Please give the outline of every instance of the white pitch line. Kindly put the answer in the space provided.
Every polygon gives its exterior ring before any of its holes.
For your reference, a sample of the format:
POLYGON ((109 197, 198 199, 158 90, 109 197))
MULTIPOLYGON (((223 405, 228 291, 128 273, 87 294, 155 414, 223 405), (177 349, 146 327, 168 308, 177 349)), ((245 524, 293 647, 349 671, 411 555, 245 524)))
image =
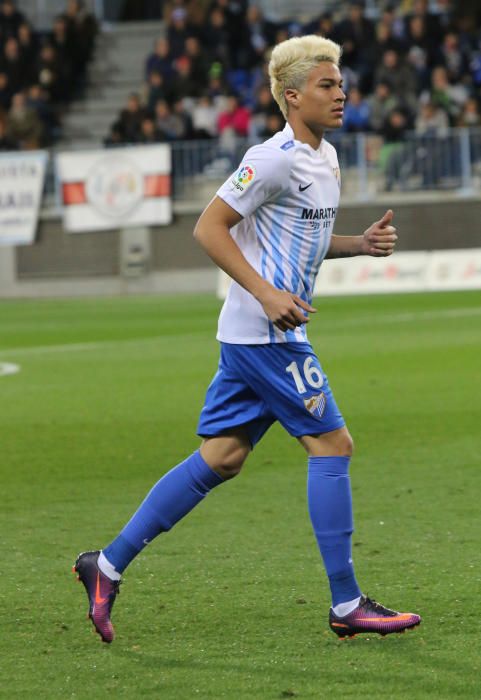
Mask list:
POLYGON ((455 319, 460 318, 464 318, 481 315, 481 306, 479 307, 471 307, 459 309, 449 309, 434 311, 429 311, 409 312, 378 315, 372 314, 368 316, 363 316, 355 317, 339 323, 339 325, 363 325, 366 323, 384 323, 409 322, 419 320, 434 320, 446 318, 450 318, 455 319))
POLYGON ((0 377, 11 375, 18 373, 20 370, 20 366, 15 364, 11 363, 0 362, 0 377))
POLYGON ((105 346, 107 344, 112 343, 112 341, 107 341, 103 342, 70 344, 51 345, 14 348, 0 350, 0 355, 26 355, 75 351, 81 351, 94 349, 105 346))
MULTIPOLYGON (((420 320, 433 320, 447 318, 454 319, 481 316, 481 307, 470 307, 432 311, 407 312, 377 315, 373 313, 356 317, 346 320, 339 320, 333 319, 326 321, 327 332, 332 328, 342 328, 348 326, 366 326, 373 323, 379 324, 402 323, 420 320)), ((78 343, 24 347, 18 348, 0 349, 0 356, 32 355, 95 350, 101 348, 110 347, 114 348, 120 345, 137 345, 157 342, 161 340, 165 340, 165 336, 160 335, 146 338, 102 341, 87 343, 78 343)), ((318 320, 322 320, 322 310, 320 310, 318 320)))

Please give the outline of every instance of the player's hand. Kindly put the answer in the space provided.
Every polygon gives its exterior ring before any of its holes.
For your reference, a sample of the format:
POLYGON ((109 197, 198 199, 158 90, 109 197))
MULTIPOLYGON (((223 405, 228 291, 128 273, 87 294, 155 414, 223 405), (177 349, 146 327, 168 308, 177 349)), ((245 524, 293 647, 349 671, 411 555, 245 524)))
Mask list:
POLYGON ((259 300, 262 305, 267 316, 280 331, 292 330, 301 325, 309 322, 309 318, 303 311, 310 313, 315 313, 316 309, 303 300, 298 296, 289 292, 270 287, 259 300))
POLYGON ((389 209, 380 220, 372 224, 364 233, 362 237, 361 248, 361 254, 373 256, 388 256, 392 254, 398 237, 396 233, 396 229, 391 223, 394 215, 392 210, 389 209))

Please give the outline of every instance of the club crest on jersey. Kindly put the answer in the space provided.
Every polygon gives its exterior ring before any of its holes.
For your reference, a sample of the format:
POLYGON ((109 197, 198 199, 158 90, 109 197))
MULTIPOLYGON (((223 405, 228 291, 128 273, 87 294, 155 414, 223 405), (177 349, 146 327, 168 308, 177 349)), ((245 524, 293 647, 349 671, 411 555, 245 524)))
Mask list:
POLYGON ((314 417, 318 418, 322 418, 324 412, 326 407, 327 401, 325 394, 322 391, 320 394, 313 396, 303 400, 306 408, 314 417))
POLYGON ((256 170, 254 166, 250 164, 245 164, 240 166, 238 170, 234 174, 230 182, 231 188, 238 196, 242 195, 253 182, 256 174, 256 170))

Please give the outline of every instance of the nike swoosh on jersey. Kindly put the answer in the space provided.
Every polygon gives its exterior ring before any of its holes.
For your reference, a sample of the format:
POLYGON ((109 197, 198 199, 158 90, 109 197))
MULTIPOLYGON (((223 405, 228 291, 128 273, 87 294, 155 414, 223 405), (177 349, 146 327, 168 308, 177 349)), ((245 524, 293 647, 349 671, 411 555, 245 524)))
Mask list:
POLYGON ((302 192, 304 191, 312 185, 313 184, 312 182, 308 184, 305 186, 301 186, 303 185, 299 184, 299 191, 302 192))

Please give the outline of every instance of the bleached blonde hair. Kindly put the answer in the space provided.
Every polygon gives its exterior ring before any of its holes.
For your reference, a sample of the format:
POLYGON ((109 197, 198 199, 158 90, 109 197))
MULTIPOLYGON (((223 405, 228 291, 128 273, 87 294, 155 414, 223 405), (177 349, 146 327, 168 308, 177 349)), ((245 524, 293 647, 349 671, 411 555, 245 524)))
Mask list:
POLYGON ((340 46, 331 40, 317 35, 308 35, 300 37, 294 37, 280 43, 273 49, 268 67, 271 85, 271 92, 285 118, 287 119, 288 106, 285 96, 286 89, 301 89, 304 84, 311 69, 323 61, 327 61, 339 65, 342 50, 340 46))

